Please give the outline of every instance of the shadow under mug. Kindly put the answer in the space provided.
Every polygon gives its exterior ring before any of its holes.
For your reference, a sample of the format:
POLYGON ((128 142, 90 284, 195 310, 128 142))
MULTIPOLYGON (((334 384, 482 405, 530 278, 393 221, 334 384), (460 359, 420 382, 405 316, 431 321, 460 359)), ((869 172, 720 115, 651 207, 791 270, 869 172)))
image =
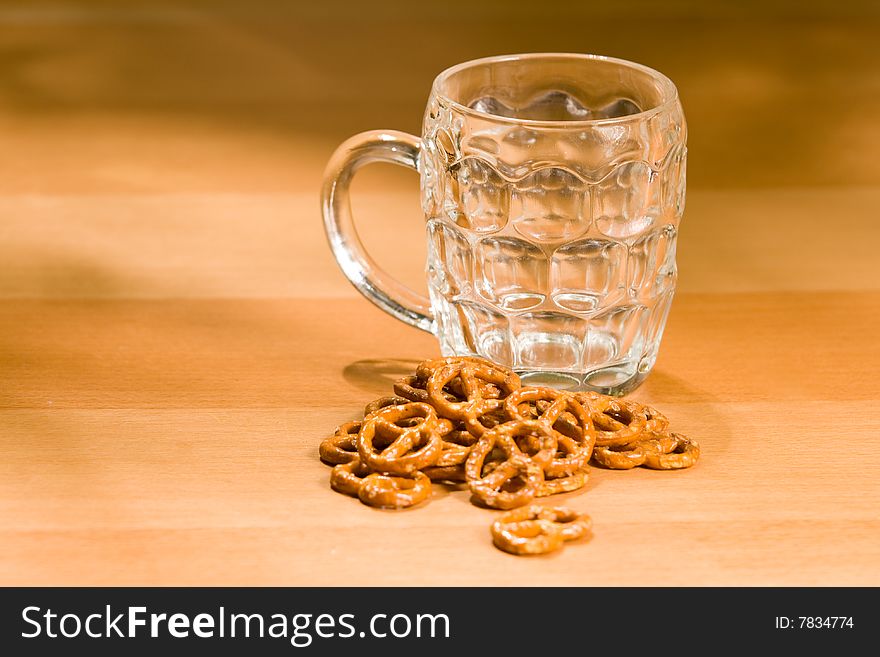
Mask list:
POLYGON ((426 110, 421 138, 397 131, 369 131, 350 138, 337 149, 326 168, 321 206, 330 246, 344 274, 365 297, 398 319, 436 335, 443 355, 479 355, 517 370, 526 383, 625 395, 643 381, 654 365, 676 283, 676 239, 685 201, 686 125, 676 88, 668 78, 650 68, 622 60, 591 55, 552 53, 502 56, 470 61, 445 70, 435 79, 426 110), (427 279, 429 299, 391 279, 366 253, 354 227, 349 200, 350 179, 361 166, 373 162, 393 162, 419 171, 427 234, 427 279))

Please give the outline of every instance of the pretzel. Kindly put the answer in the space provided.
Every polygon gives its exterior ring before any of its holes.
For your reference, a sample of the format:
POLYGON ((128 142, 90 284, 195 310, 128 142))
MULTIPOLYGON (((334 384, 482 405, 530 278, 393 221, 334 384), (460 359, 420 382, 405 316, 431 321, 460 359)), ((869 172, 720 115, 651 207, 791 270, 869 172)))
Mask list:
POLYGON ((486 431, 506 422, 509 418, 504 409, 504 401, 497 399, 485 399, 475 403, 465 411, 465 417, 462 423, 470 434, 476 438, 482 436, 486 431))
MULTIPOLYGON (((426 384, 433 372, 447 365, 465 364, 476 365, 489 365, 504 372, 506 376, 519 382, 519 377, 509 368, 482 358, 466 356, 462 357, 450 357, 426 360, 418 365, 415 374, 417 380, 426 384)), ((495 383, 483 381, 479 383, 483 398, 490 399, 503 398, 503 392, 495 383)), ((448 392, 461 398, 468 397, 460 378, 455 378, 447 384, 448 392)))
POLYGON ((545 422, 556 433, 558 448, 556 456, 545 468, 545 474, 551 477, 565 477, 573 475, 588 464, 595 442, 595 430, 589 414, 573 395, 544 387, 522 388, 511 393, 504 401, 504 407, 507 414, 512 420, 523 420, 530 416, 536 416, 538 420, 545 422))
POLYGON ((615 401, 614 397, 588 390, 586 391, 579 391, 571 393, 585 408, 589 409, 598 404, 604 402, 615 401))
POLYGON ((483 400, 493 398, 483 394, 487 391, 486 384, 492 384, 498 388, 503 397, 521 387, 519 377, 505 368, 497 367, 488 361, 482 362, 461 361, 444 365, 431 373, 426 385, 429 402, 440 416, 455 420, 467 420, 469 413, 483 400), (444 389, 457 377, 465 399, 452 401, 444 393, 444 389))
POLYGON ((414 402, 425 403, 429 403, 428 393, 425 389, 425 383, 421 381, 414 375, 410 375, 397 380, 393 385, 393 390, 395 394, 414 402))
POLYGON ((408 403, 411 400, 398 396, 384 396, 367 404, 364 409, 364 417, 368 416, 377 411, 383 408, 394 405, 400 405, 408 403))
POLYGON ((613 469, 629 469, 640 466, 656 469, 690 468, 701 456, 698 443, 668 430, 668 418, 653 407, 591 391, 566 392, 544 387, 523 386, 518 375, 508 368, 474 356, 434 358, 420 362, 414 374, 394 382, 394 395, 378 398, 365 406, 363 420, 343 424, 319 445, 321 460, 334 466, 330 476, 332 489, 359 498, 363 503, 382 508, 404 508, 418 504, 430 496, 432 480, 452 484, 466 483, 475 502, 495 509, 517 509, 498 518, 491 528, 495 545, 513 554, 540 554, 559 549, 565 541, 581 537, 590 529, 590 518, 567 509, 531 505, 533 499, 582 489, 589 479, 589 462, 613 469))
POLYGON ((575 540, 584 536, 591 527, 590 517, 570 509, 559 507, 545 507, 537 505, 529 505, 505 513, 492 524, 491 529, 494 545, 504 551, 518 555, 534 555, 547 553, 560 549, 565 541, 575 540))
POLYGON ((431 481, 436 481, 458 483, 466 482, 465 469, 463 464, 449 466, 431 466, 424 468, 421 472, 428 476, 431 481))
MULTIPOLYGON (((421 378, 417 375, 410 375, 397 380, 393 385, 393 389, 396 394, 408 400, 423 403, 430 403, 426 389, 427 382, 427 378, 421 378)), ((458 394, 448 389, 444 389, 442 394, 451 401, 460 401, 465 398, 463 394, 458 394)), ((461 386, 454 386, 461 392, 461 386)), ((495 395, 498 396, 497 388, 495 388, 495 395)))
POLYGON ((322 461, 331 465, 347 463, 358 457, 356 442, 357 435, 361 427, 360 420, 343 424, 338 427, 333 435, 325 439, 319 446, 319 454, 322 461))
POLYGON ((465 471, 468 485, 474 497, 487 507, 502 509, 511 509, 528 503, 536 496, 543 481, 543 470, 539 465, 527 457, 523 456, 515 456, 502 463, 486 476, 478 479, 470 479, 466 464, 465 471), (515 481, 520 480, 519 486, 515 481))
POLYGON ((558 446, 556 433, 543 422, 532 420, 506 422, 485 433, 472 449, 472 451, 482 445, 483 449, 489 448, 489 454, 493 454, 499 459, 519 455, 527 456, 543 468, 550 464, 558 446))
POLYGON ((364 420, 357 439, 357 446, 360 460, 372 469, 386 474, 409 475, 422 468, 436 463, 442 453, 442 442, 438 426, 439 420, 433 408, 426 404, 412 402, 399 406, 391 406, 378 410, 364 420), (403 422, 413 426, 402 426, 403 422))
POLYGON ((452 364, 467 363, 483 365, 488 363, 495 368, 504 372, 509 376, 514 377, 518 379, 518 375, 511 369, 502 365, 480 357, 466 356, 459 356, 457 357, 444 357, 422 361, 416 368, 416 376, 421 380, 426 381, 434 371, 444 366, 452 364))
POLYGON ((678 441, 674 449, 667 453, 660 451, 646 453, 645 466, 652 469, 664 470, 688 468, 694 465, 699 458, 700 454, 700 448, 697 442, 682 435, 673 433, 669 435, 678 441))
POLYGON ((431 483, 429 478, 421 472, 415 472, 412 478, 373 473, 366 476, 363 480, 358 493, 359 500, 368 505, 383 508, 406 508, 417 504, 427 499, 431 492, 431 483))
POLYGON ((591 405, 592 412, 591 417, 596 429, 595 445, 606 447, 626 445, 637 441, 645 429, 647 421, 646 417, 640 410, 638 405, 621 400, 599 400, 591 405))
MULTIPOLYGON (((646 419, 646 431, 660 432, 664 431, 668 426, 668 420, 664 414, 660 412, 652 406, 631 401, 627 401, 626 403, 630 410, 637 413, 646 419)), ((572 393, 585 408, 594 408, 603 403, 618 401, 613 397, 592 391, 580 391, 572 393)))
MULTIPOLYGON (((604 467, 617 470, 630 469, 640 466, 652 467, 647 464, 648 459, 655 464, 654 469, 671 469, 687 467, 697 460, 693 455, 673 454, 680 445, 682 437, 678 434, 673 434, 653 432, 644 432, 639 441, 626 445, 610 447, 596 447, 593 454, 593 461, 604 467), (670 464, 667 468, 660 465, 661 461, 670 464), (690 461, 689 465, 671 465, 676 463, 684 463, 690 461)), ((697 458, 699 453, 697 447, 697 458)))
POLYGON ((599 446, 595 446, 592 456, 594 462, 608 469, 621 470, 631 469, 645 464, 646 453, 642 443, 637 442, 627 445, 613 447, 599 446))
POLYGON ((557 447, 555 435, 544 423, 533 421, 522 421, 503 424, 485 433, 472 448, 465 465, 465 473, 468 484, 473 495, 486 506, 503 509, 513 508, 528 503, 536 496, 544 478, 543 468, 550 462, 557 447), (538 434, 540 448, 532 454, 524 453, 516 443, 515 437, 538 434), (485 460, 497 445, 504 457, 504 461, 498 461, 491 470, 484 472, 485 460), (522 482, 518 488, 513 482, 518 479, 522 482))
POLYGON ((331 471, 330 480, 331 488, 336 491, 345 494, 357 497, 364 478, 371 474, 371 470, 366 466, 356 457, 353 461, 346 463, 336 465, 331 471))
POLYGON ((646 453, 667 454, 675 451, 684 437, 679 434, 660 432, 646 432, 638 443, 646 453))
POLYGON ((660 433, 664 432, 667 428, 669 423, 667 417, 651 406, 647 405, 642 405, 642 411, 646 419, 646 425, 645 430, 649 432, 660 433))
POLYGON ((471 450, 470 446, 461 445, 448 441, 444 438, 442 441, 442 451, 438 459, 434 465, 438 467, 446 467, 460 465, 466 461, 471 450))
POLYGON ((568 476, 552 478, 547 478, 545 469, 545 479, 537 492, 536 497, 544 497, 556 494, 575 491, 586 485, 589 476, 587 469, 582 469, 568 476))
MULTIPOLYGON (((442 435, 444 441, 454 443, 462 446, 469 447, 473 445, 479 438, 468 430, 464 423, 458 421, 449 432, 442 435)), ((440 422, 452 422, 444 418, 440 418, 440 422)))

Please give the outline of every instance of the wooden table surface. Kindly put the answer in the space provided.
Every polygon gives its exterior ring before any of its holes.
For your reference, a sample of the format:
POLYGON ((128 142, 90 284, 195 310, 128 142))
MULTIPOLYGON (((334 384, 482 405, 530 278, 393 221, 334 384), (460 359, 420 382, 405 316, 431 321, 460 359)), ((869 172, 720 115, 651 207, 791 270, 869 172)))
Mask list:
MULTIPOLYGON (((749 3, 725 10, 690 1, 666 6, 624 2, 595 13, 578 3, 556 13, 522 4, 443 3, 448 12, 398 1, 369 7, 337 0, 306 9, 279 2, 239 3, 158 2, 120 9, 110 2, 6 2, 0 10, 0 118, 5 156, 0 162, 0 584, 9 585, 880 585, 880 262, 880 164, 878 16, 870 4, 803 5, 793 17, 781 2, 749 3), (494 513, 469 504, 467 493, 436 487, 431 501, 410 511, 380 512, 331 491, 316 449, 320 439, 438 347, 433 337, 400 324, 357 295, 335 267, 322 233, 317 197, 323 165, 336 143, 357 130, 385 127, 417 131, 432 76, 448 64, 485 54, 531 50, 593 51, 641 61, 667 72, 680 88, 691 129, 688 203, 679 246, 680 282, 656 369, 632 398, 654 404, 704 447, 701 462, 688 472, 593 471, 588 488, 559 500, 594 517, 593 537, 550 557, 521 560, 493 549, 487 530, 494 513), (453 38, 463 29, 482 38, 453 38)), ((424 246, 414 175, 376 168, 355 182, 355 209, 366 244, 389 270, 423 290, 424 246)))

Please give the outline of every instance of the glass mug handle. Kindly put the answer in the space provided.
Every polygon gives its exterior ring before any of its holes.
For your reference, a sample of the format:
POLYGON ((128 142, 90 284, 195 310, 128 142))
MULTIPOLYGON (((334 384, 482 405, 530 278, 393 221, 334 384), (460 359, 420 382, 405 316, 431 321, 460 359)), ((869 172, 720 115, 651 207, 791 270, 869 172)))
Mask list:
POLYGON ((325 229, 330 245, 338 264, 349 281, 370 301, 393 316, 411 325, 428 332, 434 333, 434 320, 429 299, 398 282, 378 266, 365 250, 354 226, 349 197, 350 186, 354 173, 364 165, 377 162, 393 163, 418 171, 421 142, 418 137, 394 130, 376 130, 361 133, 348 139, 336 149, 325 170, 322 191, 322 209, 325 229))

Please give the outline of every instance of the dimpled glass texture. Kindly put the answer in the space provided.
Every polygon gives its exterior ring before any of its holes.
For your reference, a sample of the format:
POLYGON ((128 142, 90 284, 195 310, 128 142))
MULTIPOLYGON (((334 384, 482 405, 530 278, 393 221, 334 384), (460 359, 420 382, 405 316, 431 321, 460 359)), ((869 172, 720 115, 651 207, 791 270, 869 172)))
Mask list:
POLYGON ((685 200, 686 123, 673 84, 659 73, 632 63, 590 56, 534 55, 478 61, 455 67, 437 78, 425 113, 421 156, 422 202, 427 220, 427 281, 441 349, 445 355, 480 355, 523 372, 525 382, 624 394, 641 383, 654 365, 676 284, 676 242, 685 200))

